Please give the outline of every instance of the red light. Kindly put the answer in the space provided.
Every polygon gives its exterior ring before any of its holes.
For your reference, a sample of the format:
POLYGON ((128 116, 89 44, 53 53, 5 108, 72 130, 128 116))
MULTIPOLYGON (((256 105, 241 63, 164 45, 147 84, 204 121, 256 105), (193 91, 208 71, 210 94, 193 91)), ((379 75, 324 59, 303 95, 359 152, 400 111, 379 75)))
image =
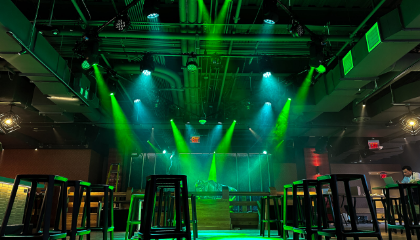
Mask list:
POLYGON ((387 177, 387 173, 380 173, 380 176, 382 179, 387 177))
POLYGON ((200 143, 200 136, 193 136, 190 138, 190 142, 193 143, 200 143))

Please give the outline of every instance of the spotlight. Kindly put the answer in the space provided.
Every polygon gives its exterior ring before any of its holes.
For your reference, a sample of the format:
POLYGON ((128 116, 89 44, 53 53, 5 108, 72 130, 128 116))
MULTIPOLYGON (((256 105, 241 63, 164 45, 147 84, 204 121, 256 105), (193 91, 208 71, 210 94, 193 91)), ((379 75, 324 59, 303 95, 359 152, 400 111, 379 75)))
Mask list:
POLYGON ((143 15, 147 16, 148 19, 154 19, 158 17, 159 17, 159 13, 160 1, 158 0, 146 0, 144 1, 143 10, 143 15))
POLYGON ((4 134, 13 132, 14 131, 18 129, 20 129, 21 118, 16 114, 12 111, 12 106, 13 108, 12 104, 11 107, 10 111, 2 114, 0 114, 0 133, 4 133, 4 134))
POLYGON ((271 102, 265 102, 265 105, 271 105, 271 102))
POLYGON ((146 53, 143 57, 143 58, 140 62, 140 70, 143 74, 148 76, 154 71, 155 67, 154 61, 153 59, 153 55, 149 53, 146 53))
POLYGON ((54 35, 58 35, 60 33, 59 29, 54 29, 50 31, 52 32, 51 33, 54 35))
POLYGON ((236 122, 236 120, 232 121, 235 122, 236 122))
POLYGON ((264 23, 270 24, 274 24, 278 21, 279 17, 279 11, 277 5, 277 1, 275 0, 263 0, 263 7, 264 23))
POLYGON ((35 148, 35 152, 36 151, 39 149, 35 148))
POLYGON ((321 65, 318 66, 320 67, 315 68, 316 71, 321 74, 325 72, 326 72, 326 70, 325 66, 321 64, 321 65))
POLYGON ((322 63, 323 65, 324 59, 323 46, 321 41, 317 40, 315 41, 308 42, 310 55, 309 66, 315 68, 318 68, 322 63))
POLYGON ((366 105, 366 103, 364 101, 362 106, 365 107, 366 105))
POLYGON ((147 142, 150 142, 148 139, 147 142))
POLYGON ((293 99, 289 98, 288 97, 288 101, 291 101, 293 99))
POLYGON ((86 70, 87 69, 88 69, 92 66, 99 64, 99 43, 97 40, 93 40, 85 43, 87 47, 86 48, 83 54, 84 59, 85 59, 82 63, 82 68, 86 70))
POLYGON ((263 73, 263 77, 266 78, 270 77, 272 75, 271 73, 273 68, 272 65, 271 58, 266 56, 263 57, 259 59, 259 63, 260 71, 263 73))
POLYGON ((263 154, 267 154, 267 150, 266 152, 264 149, 263 154))
POLYGON ((195 72, 198 68, 198 66, 196 62, 195 61, 191 61, 187 63, 187 68, 189 72, 194 73, 195 73, 195 72))
POLYGON ((294 37, 302 37, 300 36, 304 35, 305 30, 303 26, 296 21, 297 20, 292 19, 292 23, 290 28, 289 31, 292 35, 294 37))
POLYGON ((252 130, 251 127, 248 127, 249 130, 252 130))
POLYGON ((206 123, 206 119, 200 119, 199 122, 200 124, 204 125, 206 123))
POLYGON ((114 29, 115 29, 119 31, 124 31, 128 29, 131 23, 129 18, 127 14, 125 13, 117 16, 114 22, 114 29))
POLYGON ((139 99, 136 99, 135 98, 134 103, 138 103, 142 100, 139 99))
POLYGON ((111 96, 113 96, 115 94, 111 92, 110 95, 111 96))
POLYGON ((271 76, 271 72, 265 72, 264 74, 263 72, 263 77, 267 78, 271 76))
POLYGON ((215 150, 214 153, 216 153, 215 150))
POLYGON ((166 154, 166 150, 162 150, 164 151, 161 153, 166 154))
POLYGON ((218 122, 219 125, 222 125, 222 122, 218 122))
POLYGON ((174 119, 170 119, 171 123, 173 120, 174 119))

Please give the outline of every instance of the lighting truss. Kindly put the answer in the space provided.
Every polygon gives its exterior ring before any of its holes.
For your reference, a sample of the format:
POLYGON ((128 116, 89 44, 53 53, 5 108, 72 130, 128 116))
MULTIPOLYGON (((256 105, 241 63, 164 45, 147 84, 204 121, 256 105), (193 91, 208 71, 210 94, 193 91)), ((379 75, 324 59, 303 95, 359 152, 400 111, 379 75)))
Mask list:
POLYGON ((17 114, 13 113, 12 108, 13 107, 12 105, 10 111, 2 114, 0 114, 0 132, 4 134, 10 133, 21 128, 20 125, 21 121, 22 121, 20 117, 17 114))
POLYGON ((401 116, 400 122, 401 128, 406 132, 414 136, 418 134, 420 131, 420 116, 411 112, 410 112, 402 117, 401 116))

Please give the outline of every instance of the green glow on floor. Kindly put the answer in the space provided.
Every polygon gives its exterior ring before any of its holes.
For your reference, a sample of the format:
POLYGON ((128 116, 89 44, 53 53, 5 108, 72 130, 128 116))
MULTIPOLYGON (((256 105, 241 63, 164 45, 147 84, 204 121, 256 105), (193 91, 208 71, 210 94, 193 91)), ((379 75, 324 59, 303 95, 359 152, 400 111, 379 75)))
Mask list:
POLYGON ((313 74, 315 69, 312 66, 310 70, 309 70, 307 75, 301 85, 296 96, 296 100, 298 105, 303 105, 305 102, 307 98, 311 84, 313 74))
POLYGON ((284 144, 283 143, 286 137, 287 130, 288 124, 288 120, 290 109, 291 101, 286 101, 284 106, 277 119, 276 124, 274 131, 274 140, 275 150, 277 151, 281 151, 284 144))
POLYGON ((216 182, 217 182, 217 178, 216 163, 216 153, 213 153, 212 161, 209 174, 208 180, 212 180, 216 182))
POLYGON ((216 153, 229 153, 230 151, 231 141, 236 123, 236 121, 234 120, 224 136, 223 137, 216 150, 216 153))

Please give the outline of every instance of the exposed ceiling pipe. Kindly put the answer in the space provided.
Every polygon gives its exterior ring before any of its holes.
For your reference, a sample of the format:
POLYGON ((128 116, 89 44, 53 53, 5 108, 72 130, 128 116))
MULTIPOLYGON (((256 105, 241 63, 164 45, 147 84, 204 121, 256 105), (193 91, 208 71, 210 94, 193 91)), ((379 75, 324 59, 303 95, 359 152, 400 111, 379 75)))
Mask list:
MULTIPOLYGON (((197 20, 198 11, 197 4, 197 0, 188 0, 188 23, 196 24, 197 20)), ((192 104, 192 111, 196 114, 198 114, 198 91, 194 90, 189 90, 192 104)), ((197 77, 198 73, 197 71, 193 73, 189 72, 188 75, 189 86, 193 88, 197 87, 198 79, 197 77)), ((188 53, 196 52, 196 43, 198 46, 199 42, 200 41, 194 41, 197 39, 189 40, 188 41, 188 53)), ((188 33, 192 34, 196 34, 196 26, 194 25, 189 25, 188 28, 188 33)))
MULTIPOLYGON (((180 0, 179 3, 179 14, 181 26, 181 34, 186 34, 186 29, 187 17, 186 8, 187 10, 186 4, 186 0, 180 0)), ((184 55, 182 57, 183 74, 184 80, 184 84, 186 88, 190 87, 190 85, 188 79, 188 72, 186 68, 185 68, 187 61, 188 57, 184 55)), ((191 112, 191 107, 190 102, 191 104, 190 94, 190 90, 186 90, 185 93, 185 97, 187 112, 191 112)), ((185 39, 180 39, 181 41, 181 53, 186 54, 188 49, 187 44, 187 40, 185 39)))
MULTIPOLYGON (((328 61, 327 66, 329 66, 348 45, 354 41, 354 38, 360 29, 364 27, 366 23, 376 12, 382 5, 382 4, 386 2, 386 0, 381 0, 376 6, 368 15, 359 25, 353 32, 350 36, 348 40, 334 56, 328 61)), ((319 72, 315 78, 316 79, 321 75, 319 72)))
MULTIPOLYGON (((227 70, 229 65, 230 60, 229 56, 226 61, 222 83, 218 102, 216 112, 219 112, 219 109, 221 101, 223 94, 224 86, 227 74, 227 70)), ((240 11, 242 2, 242 0, 239 0, 238 3, 235 16, 234 19, 234 23, 237 24, 239 20, 240 11)), ((228 55, 231 54, 233 46, 233 39, 230 43, 228 51, 228 55)), ((217 115, 216 113, 216 119, 217 117, 218 113, 217 115)), ((236 27, 235 25, 235 27, 234 30, 236 27)))
POLYGON ((420 61, 420 59, 419 59, 413 63, 406 69, 400 73, 395 76, 396 77, 391 78, 383 83, 382 85, 375 89, 364 97, 356 102, 356 105, 360 104, 359 103, 367 101, 367 100, 375 95, 379 92, 386 88, 390 85, 401 79, 403 77, 412 71, 417 65, 420 61))
POLYGON ((84 15, 83 13, 76 2, 76 0, 71 0, 71 1, 73 4, 81 19, 87 27, 88 23, 87 20, 84 15))
MULTIPOLYGON (((158 77, 167 81, 170 85, 171 89, 175 89, 176 88, 175 81, 169 76, 165 74, 157 72, 152 72, 152 76, 158 77)), ((175 91, 171 91, 172 96, 174 104, 179 105, 177 94, 177 92, 175 91)))
MULTIPOLYGON (((306 42, 311 41, 311 36, 304 36, 297 38, 287 34, 238 34, 234 35, 230 34, 216 35, 196 34, 192 34, 182 33, 182 29, 180 33, 162 33, 140 32, 126 32, 108 31, 104 31, 99 33, 99 37, 110 38, 133 38, 175 40, 173 39, 184 40, 192 40, 215 41, 243 41, 266 42, 306 42)), ((83 35, 83 32, 79 31, 72 31, 62 30, 59 34, 54 36, 75 36, 79 37, 83 35)), ((349 40, 348 37, 333 35, 328 35, 328 41, 333 42, 346 42, 349 40)))
MULTIPOLYGON (((159 77, 163 79, 169 83, 172 89, 182 89, 183 87, 181 80, 181 79, 178 75, 178 74, 167 68, 160 65, 155 65, 155 71, 151 74, 157 77, 159 77)), ((120 64, 115 65, 113 70, 117 72, 127 71, 132 72, 138 72, 139 74, 139 68, 138 64, 132 63, 134 64, 120 64)), ((176 94, 176 91, 172 91, 174 103, 182 107, 184 107, 184 101, 182 91, 178 91, 176 94)))

